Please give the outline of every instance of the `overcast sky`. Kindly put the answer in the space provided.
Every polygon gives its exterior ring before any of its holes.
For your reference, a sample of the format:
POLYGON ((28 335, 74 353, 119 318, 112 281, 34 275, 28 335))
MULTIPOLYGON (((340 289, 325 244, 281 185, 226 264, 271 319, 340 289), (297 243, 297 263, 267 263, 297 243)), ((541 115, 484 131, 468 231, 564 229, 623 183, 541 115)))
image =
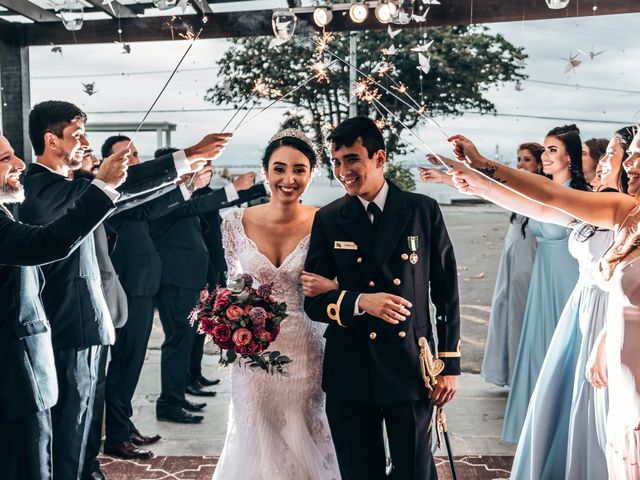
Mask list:
MULTIPOLYGON (((499 114, 508 116, 487 116, 467 115, 457 118, 444 118, 439 120, 447 133, 463 133, 475 140, 485 153, 492 155, 498 144, 505 161, 511 160, 518 143, 525 141, 542 141, 546 132, 554 126, 576 121, 586 139, 595 136, 609 136, 619 127, 640 119, 640 47, 633 32, 638 30, 640 13, 564 20, 533 21, 490 25, 491 31, 503 33, 515 46, 523 46, 528 55, 526 71, 531 81, 522 82, 523 91, 516 91, 513 84, 494 89, 488 94, 499 114), (583 56, 578 58, 584 62, 573 73, 563 74, 565 63, 561 58, 579 49, 585 52, 607 50, 593 60, 583 56), (526 116, 563 118, 563 120, 530 118, 526 116), (536 82, 554 82, 570 86, 541 84, 536 82)), ((62 54, 52 53, 50 47, 32 47, 30 51, 32 104, 49 99, 62 99, 76 103, 88 113, 90 122, 139 122, 189 44, 185 41, 132 43, 130 55, 121 54, 121 48, 116 44, 98 45, 62 46, 62 54), (82 82, 95 82, 96 95, 89 96, 83 91, 82 82)), ((203 99, 206 90, 216 80, 215 62, 229 45, 225 40, 199 40, 183 64, 184 71, 176 76, 150 116, 148 121, 168 121, 178 124, 173 136, 173 146, 187 146, 196 142, 207 132, 220 130, 233 113, 226 111, 184 112, 179 111, 214 108, 203 99)), ((249 128, 241 129, 221 158, 219 164, 256 164, 270 136, 276 132, 283 110, 274 108, 268 111, 249 128)), ((427 143, 440 152, 449 153, 442 134, 426 126, 417 130, 427 143)), ((141 133, 135 142, 143 155, 148 157, 156 147, 155 133, 141 133)), ((92 142, 97 149, 108 134, 91 133, 92 142)), ((420 160, 423 154, 418 152, 407 155, 406 160, 420 160)))

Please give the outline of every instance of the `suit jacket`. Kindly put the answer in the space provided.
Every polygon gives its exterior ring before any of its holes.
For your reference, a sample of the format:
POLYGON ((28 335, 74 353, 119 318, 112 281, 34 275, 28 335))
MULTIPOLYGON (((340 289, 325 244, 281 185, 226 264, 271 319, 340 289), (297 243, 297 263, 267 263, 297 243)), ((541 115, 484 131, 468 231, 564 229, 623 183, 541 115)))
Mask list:
POLYGON ((155 199, 133 209, 112 216, 107 220, 107 225, 117 232, 118 240, 111 255, 112 262, 123 286, 128 296, 154 296, 159 289, 161 278, 161 263, 160 256, 151 238, 148 220, 158 218, 185 202, 179 188, 174 188, 155 199))
POLYGON ((421 336, 431 341, 433 336, 429 310, 429 292, 435 306, 439 356, 445 363, 444 375, 459 375, 459 307, 456 264, 453 250, 438 204, 430 197, 401 191, 389 181, 389 190, 378 235, 374 238, 371 223, 358 197, 345 196, 319 210, 314 220, 305 270, 338 280, 339 289, 305 300, 305 309, 312 320, 327 323, 323 376, 323 390, 343 400, 386 404, 418 400, 427 394, 421 375, 418 340, 421 336), (355 304, 359 293, 385 292, 404 297, 412 303, 411 315, 397 326, 367 314, 355 315, 355 304), (413 252, 408 238, 418 236, 416 248, 417 262, 413 265, 409 258, 413 252))
POLYGON ((97 260, 99 268, 103 294, 105 298, 109 313, 115 328, 121 328, 126 323, 128 316, 127 296, 119 280, 109 255, 110 255, 110 248, 104 224, 100 224, 94 232, 94 240, 97 260))
POLYGON ((49 325, 40 297, 42 278, 38 265, 58 260, 67 256, 82 243, 82 239, 92 231, 114 207, 110 199, 95 186, 90 186, 62 216, 45 227, 31 226, 16 222, 7 210, 0 206, 0 295, 2 299, 0 321, 0 420, 5 421, 49 408, 56 403, 58 392, 49 325))
MULTIPOLYGON (((43 267, 46 283, 42 293, 44 308, 52 327, 52 341, 55 349, 84 348, 94 345, 110 345, 115 339, 115 330, 103 292, 93 236, 87 236, 74 253, 63 260, 43 267)), ((84 179, 70 180, 37 164, 30 164, 27 169, 24 178, 25 200, 19 209, 20 220, 36 225, 46 225, 60 216, 90 187, 91 183, 84 179)), ((144 175, 131 175, 119 189, 130 198, 146 191, 152 184, 159 188, 167 183, 167 168, 173 168, 174 180, 176 175, 172 156, 168 155, 155 162, 149 162, 130 169, 135 172, 144 166, 144 175), (138 178, 142 185, 136 183, 138 178)), ((120 202, 118 208, 126 208, 126 203, 120 202)))
POLYGON ((161 283, 194 290, 199 290, 205 285, 208 271, 208 251, 202 236, 202 229, 198 216, 208 212, 213 212, 231 205, 227 200, 226 194, 223 188, 214 191, 208 188, 197 190, 191 199, 158 219, 149 222, 151 237, 161 258, 162 268, 161 283))

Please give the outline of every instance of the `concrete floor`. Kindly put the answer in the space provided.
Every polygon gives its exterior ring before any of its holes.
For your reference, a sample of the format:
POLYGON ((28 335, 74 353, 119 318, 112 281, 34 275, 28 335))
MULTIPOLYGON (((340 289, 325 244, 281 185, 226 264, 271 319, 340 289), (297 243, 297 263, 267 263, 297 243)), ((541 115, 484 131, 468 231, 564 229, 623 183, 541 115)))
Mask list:
MULTIPOLYGON (((508 390, 485 383, 478 374, 483 354, 494 282, 508 218, 504 211, 490 205, 442 207, 458 260, 462 321, 463 374, 460 380, 458 396, 446 409, 455 455, 513 455, 516 446, 501 443, 499 439, 508 390)), ((230 393, 229 370, 220 368, 211 346, 207 345, 203 371, 207 377, 218 377, 222 380, 216 389, 218 396, 202 400, 209 404, 204 411, 205 421, 198 425, 183 425, 156 421, 155 416, 155 403, 160 387, 159 367, 160 351, 163 335, 161 328, 156 318, 146 360, 134 401, 134 423, 144 434, 159 433, 164 438, 152 447, 155 455, 219 455, 224 442, 230 393)), ((198 396, 190 399, 201 401, 198 396)))

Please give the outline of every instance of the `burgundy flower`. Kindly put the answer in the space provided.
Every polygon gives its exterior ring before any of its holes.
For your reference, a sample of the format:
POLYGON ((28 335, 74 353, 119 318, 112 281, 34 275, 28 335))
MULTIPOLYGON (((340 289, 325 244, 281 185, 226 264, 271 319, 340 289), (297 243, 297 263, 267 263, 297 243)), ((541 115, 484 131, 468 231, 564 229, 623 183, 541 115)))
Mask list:
POLYGON ((210 317, 208 317, 204 316, 200 318, 200 330, 206 334, 212 334, 216 325, 214 319, 210 317))
POLYGON ((262 328, 259 329, 258 329, 254 332, 254 336, 258 341, 263 342, 268 344, 272 342, 273 341, 273 337, 271 333, 262 328))
POLYGON ((246 345, 237 345, 233 347, 235 352, 239 355, 246 355, 248 352, 248 350, 246 345))
POLYGON ((252 336, 251 332, 245 328, 240 328, 235 330, 232 337, 234 344, 240 346, 244 346, 248 344, 251 340, 252 336))
POLYGON ((242 280, 243 279, 245 287, 247 288, 251 288, 254 280, 252 275, 248 273, 245 273, 241 275, 242 280))
POLYGON ((259 353, 262 351, 262 347, 259 343, 251 342, 245 346, 248 355, 249 354, 259 353))
POLYGON ((229 301, 229 296, 231 295, 231 291, 227 289, 223 289, 225 290, 220 290, 216 296, 216 300, 214 305, 214 309, 217 310, 222 309, 228 306, 230 302, 229 301))
POLYGON ((214 326, 212 330, 212 334, 215 340, 222 342, 228 342, 231 338, 231 329, 227 324, 221 323, 214 326))
POLYGON ((272 286, 269 284, 263 284, 258 287, 257 292, 258 296, 261 298, 266 301, 270 301, 270 298, 273 292, 272 286))
POLYGON ((255 307, 250 310, 249 315, 252 320, 257 327, 264 327, 267 319, 267 313, 265 309, 261 307, 255 307))

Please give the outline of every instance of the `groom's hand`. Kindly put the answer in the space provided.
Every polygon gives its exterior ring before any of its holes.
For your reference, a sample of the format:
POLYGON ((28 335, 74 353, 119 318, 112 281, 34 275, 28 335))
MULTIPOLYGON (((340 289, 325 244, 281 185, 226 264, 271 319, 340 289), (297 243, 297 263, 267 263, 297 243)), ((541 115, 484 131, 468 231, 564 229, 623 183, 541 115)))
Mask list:
POLYGON ((437 376, 437 384, 435 385, 434 390, 429 393, 429 397, 435 407, 441 407, 453 399, 457 391, 458 376, 454 375, 437 376))
POLYGON ((359 299, 358 306, 360 310, 382 319, 387 322, 393 324, 397 324, 401 321, 407 320, 405 318, 411 314, 408 308, 412 308, 412 304, 404 298, 383 292, 371 294, 362 294, 359 299))

